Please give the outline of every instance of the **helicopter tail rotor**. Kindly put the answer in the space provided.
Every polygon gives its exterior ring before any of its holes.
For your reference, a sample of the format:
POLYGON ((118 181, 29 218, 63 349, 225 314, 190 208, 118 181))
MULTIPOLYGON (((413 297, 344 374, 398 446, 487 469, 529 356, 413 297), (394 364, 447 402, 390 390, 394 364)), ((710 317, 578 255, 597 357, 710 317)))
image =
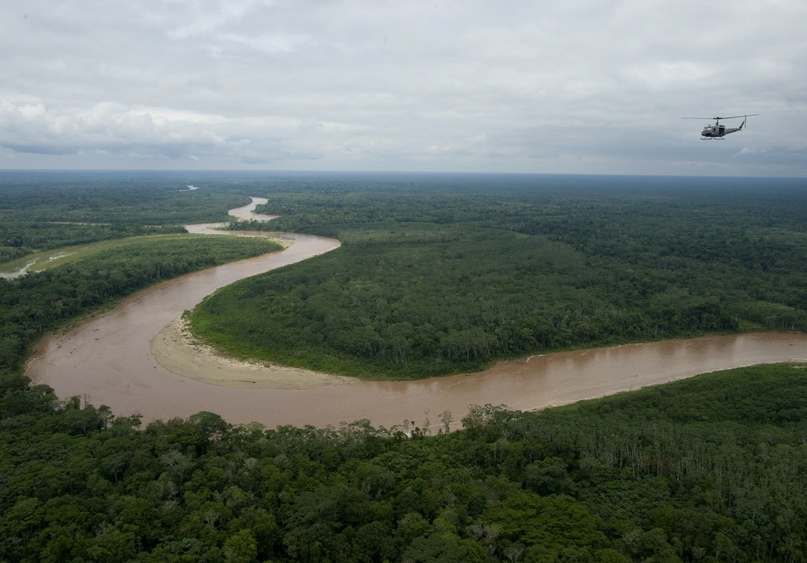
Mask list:
POLYGON ((746 126, 747 121, 747 117, 752 116, 757 116, 760 114, 748 114, 743 116, 744 120, 740 127, 741 130, 745 124, 746 126))

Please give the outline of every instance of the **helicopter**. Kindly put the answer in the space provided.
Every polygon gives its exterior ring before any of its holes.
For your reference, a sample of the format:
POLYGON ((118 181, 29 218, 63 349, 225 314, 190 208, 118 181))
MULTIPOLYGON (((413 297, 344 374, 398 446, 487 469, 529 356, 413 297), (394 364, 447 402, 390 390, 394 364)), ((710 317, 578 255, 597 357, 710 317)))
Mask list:
POLYGON ((746 122, 748 116, 756 116, 760 114, 747 114, 745 115, 707 118, 701 117, 688 117, 682 119, 715 119, 715 125, 706 125, 701 132, 701 140, 723 139, 725 135, 736 132, 741 131, 746 122), (742 118, 744 119, 740 126, 735 128, 728 128, 724 125, 720 124, 721 120, 737 119, 738 118, 742 118))

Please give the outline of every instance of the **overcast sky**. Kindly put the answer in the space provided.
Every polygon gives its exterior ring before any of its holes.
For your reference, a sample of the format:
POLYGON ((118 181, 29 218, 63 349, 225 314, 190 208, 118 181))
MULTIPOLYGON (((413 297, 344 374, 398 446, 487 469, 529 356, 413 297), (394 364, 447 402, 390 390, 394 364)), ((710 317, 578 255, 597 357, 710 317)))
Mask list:
MULTIPOLYGON (((487 0, 58 0, 3 0, 0 4, 0 168, 247 169, 508 172, 616 174, 807 176, 807 2, 803 0, 487 0), (733 116, 754 112, 745 130, 718 141, 700 141, 700 131, 710 120, 685 120, 681 117, 733 116)), ((741 119, 724 122, 739 127, 741 119)))

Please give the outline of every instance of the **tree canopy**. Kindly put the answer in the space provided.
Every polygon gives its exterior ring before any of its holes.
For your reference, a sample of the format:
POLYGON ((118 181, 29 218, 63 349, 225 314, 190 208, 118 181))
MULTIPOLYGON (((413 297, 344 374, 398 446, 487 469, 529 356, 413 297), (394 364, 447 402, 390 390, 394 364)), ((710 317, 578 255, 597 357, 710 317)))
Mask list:
POLYGON ((756 329, 805 330, 807 324, 807 191, 799 182, 769 180, 683 179, 449 176, 417 178, 404 177, 361 178, 353 182, 288 183, 263 189, 270 202, 260 211, 282 216, 269 224, 238 223, 231 228, 302 231, 340 238, 341 249, 298 265, 233 284, 205 300, 191 316, 192 331, 229 354, 372 378, 414 378, 477 370, 497 360, 562 349, 756 329))
POLYGON ((417 420, 390 428, 374 428, 362 420, 335 428, 232 426, 210 411, 142 426, 138 417, 115 417, 108 409, 87 404, 76 398, 59 402, 47 387, 31 386, 23 376, 0 376, 0 560, 169 561, 578 561, 607 562, 650 561, 804 561, 807 500, 805 496, 807 384, 802 365, 777 365, 738 369, 538 413, 517 412, 494 404, 473 407, 457 432, 418 426, 417 420))
MULTIPOLYGON (((57 398, 50 387, 32 384, 19 370, 29 344, 44 332, 154 282, 267 249, 265 240, 169 236, 138 239, 56 268, 0 284, 0 561, 385 561, 796 562, 805 560, 807 387, 803 364, 748 367, 535 413, 513 411, 502 405, 477 405, 462 420, 462 430, 450 432, 451 412, 440 413, 440 427, 409 420, 390 428, 374 428, 365 420, 328 428, 229 424, 212 411, 143 425, 139 416, 120 417, 79 397, 57 398)), ((241 352, 286 354, 313 364, 330 355, 330 368, 411 377, 479 366, 498 355, 589 344, 753 328, 805 329, 805 191, 800 181, 591 179, 553 177, 423 176, 209 175, 221 188, 207 203, 196 201, 185 217, 218 217, 250 195, 269 197, 268 213, 285 215, 271 228, 338 236, 343 248, 308 262, 239 284, 209 299, 196 321, 214 337, 228 338, 217 322, 234 294, 302 337, 283 346, 246 344, 241 352)), ((134 178, 112 175, 121 192, 83 184, 79 173, 59 187, 44 176, 2 173, 3 255, 176 228, 171 207, 177 192, 190 176, 134 178), (55 230, 36 240, 39 221, 55 230), (163 190, 161 205, 142 196, 163 190), (126 226, 111 234, 103 229, 119 220, 126 226)), ((263 229, 256 222, 237 227, 263 229)))

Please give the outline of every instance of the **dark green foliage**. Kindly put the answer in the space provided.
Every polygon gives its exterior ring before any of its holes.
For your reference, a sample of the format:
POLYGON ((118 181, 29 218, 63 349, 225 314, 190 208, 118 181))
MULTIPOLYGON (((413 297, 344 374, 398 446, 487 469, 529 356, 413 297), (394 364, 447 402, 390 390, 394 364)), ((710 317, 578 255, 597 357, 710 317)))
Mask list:
POLYGON ((415 378, 481 369, 496 360, 561 349, 753 329, 807 330, 807 191, 799 180, 583 178, 542 176, 387 176, 312 182, 289 178, 283 186, 273 186, 264 212, 283 216, 270 224, 240 223, 232 228, 303 231, 339 237, 343 247, 311 261, 234 284, 206 300, 192 315, 193 332, 230 353, 370 378, 415 378))
POLYGON ((430 436, 427 431, 407 438, 402 428, 376 429, 362 420, 339 428, 232 426, 212 412, 150 424, 141 430, 138 417, 115 418, 105 407, 96 408, 76 398, 63 402, 21 377, 0 377, 0 561, 78 560, 95 561, 603 561, 803 561, 807 498, 805 489, 807 386, 803 365, 782 365, 738 369, 538 413, 513 412, 502 406, 476 406, 463 421, 464 430, 430 436))

